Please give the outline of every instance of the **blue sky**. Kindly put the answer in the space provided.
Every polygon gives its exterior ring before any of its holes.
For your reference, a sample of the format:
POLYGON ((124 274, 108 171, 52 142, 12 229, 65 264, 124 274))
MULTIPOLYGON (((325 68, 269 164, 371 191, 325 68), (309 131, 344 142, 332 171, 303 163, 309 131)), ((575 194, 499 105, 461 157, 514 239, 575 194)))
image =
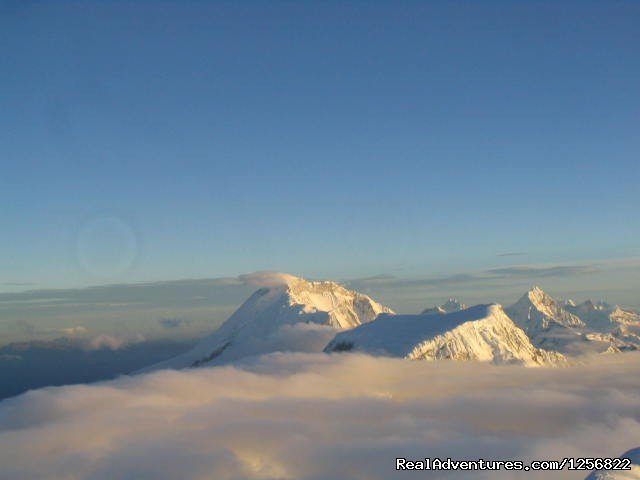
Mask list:
POLYGON ((558 264, 640 256, 638 205, 640 134, 640 4, 634 2, 202 2, 0 2, 0 225, 0 291, 73 287, 109 283, 231 276, 264 268, 315 277, 353 278, 379 274, 426 275, 520 264, 558 264))

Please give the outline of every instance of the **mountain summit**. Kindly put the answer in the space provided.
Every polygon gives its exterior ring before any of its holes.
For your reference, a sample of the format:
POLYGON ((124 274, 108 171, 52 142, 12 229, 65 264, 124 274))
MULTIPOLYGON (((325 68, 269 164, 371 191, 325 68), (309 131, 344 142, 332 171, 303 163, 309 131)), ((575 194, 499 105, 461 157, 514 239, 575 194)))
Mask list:
POLYGON ((640 347, 640 314, 601 302, 558 302, 538 287, 532 288, 513 305, 505 309, 496 303, 469 307, 452 298, 442 305, 428 309, 417 315, 399 315, 365 295, 348 289, 333 281, 311 281, 285 274, 263 272, 246 276, 244 280, 260 287, 215 331, 186 353, 146 368, 142 372, 166 368, 185 368, 229 363, 244 358, 275 352, 333 352, 353 350, 371 354, 413 359, 439 360, 444 359, 485 361, 498 364, 511 363, 532 366, 565 364, 567 356, 635 350, 640 347))
POLYGON ((540 332, 558 325, 563 327, 572 328, 585 327, 584 322, 577 316, 564 309, 557 301, 547 294, 539 287, 535 286, 521 297, 516 303, 506 309, 509 316, 533 338, 540 332))
POLYGON ((436 360, 443 359, 484 361, 499 364, 521 364, 529 366, 554 365, 566 363, 563 355, 534 347, 524 331, 515 324, 505 313, 499 304, 479 305, 455 312, 439 315, 430 314, 422 315, 381 315, 374 321, 360 326, 352 330, 339 333, 326 347, 325 352, 358 351, 376 355, 389 356, 417 360, 436 360))
POLYGON ((588 353, 616 352, 636 349, 640 343, 640 315, 634 312, 611 306, 604 302, 593 302, 588 300, 578 305, 573 302, 559 302, 535 286, 514 304, 506 309, 507 314, 520 326, 524 329, 536 346, 559 351, 571 355, 580 355, 588 353))
POLYGON ((182 368, 224 363, 244 357, 278 351, 320 351, 335 334, 335 330, 351 328, 373 320, 381 313, 394 313, 390 309, 376 302, 366 295, 345 288, 337 283, 328 281, 314 282, 288 275, 280 275, 283 281, 278 284, 258 289, 214 332, 186 353, 145 369, 147 371, 165 368, 182 368))
POLYGON ((583 319, 588 326, 598 329, 615 328, 621 325, 634 326, 640 326, 640 314, 630 310, 626 310, 616 305, 611 305, 603 301, 594 302, 591 300, 587 300, 580 304, 566 307, 567 310, 583 319))

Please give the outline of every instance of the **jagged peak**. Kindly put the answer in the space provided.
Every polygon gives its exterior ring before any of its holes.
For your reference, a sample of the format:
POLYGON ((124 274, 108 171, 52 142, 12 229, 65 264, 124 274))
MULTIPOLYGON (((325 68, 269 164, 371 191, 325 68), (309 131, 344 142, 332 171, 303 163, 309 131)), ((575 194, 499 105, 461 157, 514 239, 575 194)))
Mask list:
POLYGON ((371 308, 381 313, 393 313, 392 310, 380 304, 367 295, 353 290, 348 289, 339 283, 332 281, 310 281, 300 278, 288 284, 284 290, 289 305, 306 305, 310 308, 318 307, 319 309, 331 312, 346 302, 350 304, 356 301, 356 304, 368 305, 367 309, 371 308))
POLYGON ((355 308, 376 313, 395 313, 391 309, 377 302, 367 295, 347 288, 336 281, 313 281, 287 274, 274 274, 270 272, 260 272, 261 280, 264 280, 264 274, 268 276, 267 285, 259 289, 241 306, 240 310, 247 309, 251 310, 263 308, 268 304, 280 303, 291 307, 302 307, 302 312, 307 313, 318 311, 328 312, 332 318, 335 311, 355 308), (271 281, 275 278, 286 280, 281 282, 271 281))
POLYGON ((252 297, 256 298, 265 297, 266 299, 278 296, 285 296, 288 300, 288 304, 305 304, 309 302, 311 297, 320 296, 342 298, 357 298, 368 299, 373 303, 377 303, 366 295, 346 288, 338 282, 322 280, 317 281, 311 280, 285 273, 265 271, 266 272, 257 272, 239 277, 248 285, 260 287, 254 293, 252 297))
POLYGON ((445 310, 449 311, 449 308, 454 308, 457 310, 461 310, 467 308, 467 306, 456 298, 452 297, 447 300, 442 306, 445 310))
POLYGON ((421 314, 445 314, 467 309, 469 307, 457 299, 451 296, 445 303, 428 308, 422 311, 421 314))
POLYGON ((240 276, 239 278, 246 284, 250 286, 259 287, 259 291, 263 292, 272 291, 285 291, 292 294, 299 293, 307 291, 312 292, 332 291, 351 292, 339 283, 334 281, 320 280, 309 280, 302 277, 282 272, 268 271, 260 271, 240 276))
POLYGON ((602 300, 596 301, 591 300, 593 299, 588 299, 583 302, 577 305, 576 308, 581 312, 588 313, 597 311, 610 312, 616 310, 617 305, 611 305, 606 302, 602 300))
POLYGON ((536 285, 531 288, 522 295, 515 305, 533 305, 538 307, 541 306, 556 306, 558 305, 555 299, 549 295, 540 287, 536 285))
POLYGON ((552 299, 552 297, 545 292, 542 288, 536 285, 531 288, 531 289, 524 295, 530 299, 552 299))
POLYGON ((345 287, 338 283, 333 281, 311 281, 300 277, 296 277, 287 283, 286 288, 287 291, 293 293, 308 291, 332 291, 330 290, 349 291, 345 287))
POLYGON ((553 324, 558 324, 567 327, 573 327, 584 326, 584 322, 580 318, 564 308, 566 306, 558 302, 552 297, 544 292, 539 286, 535 286, 527 292, 513 305, 507 308, 507 312, 513 319, 518 324, 522 327, 530 334, 547 329, 553 324))

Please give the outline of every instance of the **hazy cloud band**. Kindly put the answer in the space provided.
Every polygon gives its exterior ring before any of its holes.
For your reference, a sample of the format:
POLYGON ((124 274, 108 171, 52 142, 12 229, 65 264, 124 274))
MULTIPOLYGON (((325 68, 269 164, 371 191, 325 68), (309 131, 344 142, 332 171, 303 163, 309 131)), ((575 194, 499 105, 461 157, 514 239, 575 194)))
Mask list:
MULTIPOLYGON (((182 372, 170 371, 87 386, 73 386, 40 390, 0 403, 0 462, 4 479, 22 478, 135 479, 281 479, 317 480, 331 478, 395 479, 394 457, 452 456, 457 458, 552 459, 567 456, 616 456, 640 442, 640 355, 632 354, 599 358, 597 363, 563 369, 530 369, 451 362, 434 363, 381 359, 352 355, 275 354, 241 368, 221 367, 182 372)), ((583 479, 585 472, 564 472, 530 475, 526 478, 583 479)), ((522 480, 522 474, 475 473, 465 478, 522 480)), ((460 478, 454 475, 432 475, 427 478, 460 478)))

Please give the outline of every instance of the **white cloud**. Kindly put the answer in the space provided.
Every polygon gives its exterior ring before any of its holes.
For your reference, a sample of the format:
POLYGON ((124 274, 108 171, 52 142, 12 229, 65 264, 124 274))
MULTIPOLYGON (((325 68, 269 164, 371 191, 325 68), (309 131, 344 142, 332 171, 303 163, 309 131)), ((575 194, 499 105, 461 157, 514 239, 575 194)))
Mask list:
POLYGON ((357 355, 274 354, 233 367, 229 366, 179 372, 165 371, 86 386, 72 386, 39 390, 0 403, 0 461, 2 478, 181 479, 286 479, 319 480, 338 478, 387 479, 391 478, 556 479, 582 479, 587 472, 545 472, 539 475, 480 473, 461 475, 397 474, 393 469, 396 455, 419 459, 425 456, 501 459, 561 458, 565 456, 617 456, 640 442, 640 354, 599 357, 595 363, 563 369, 531 369, 451 362, 435 363, 373 358, 357 355))
POLYGON ((298 278, 292 275, 284 273, 268 271, 260 271, 252 273, 241 275, 237 278, 246 285, 253 287, 273 287, 285 285, 298 278))
POLYGON ((226 350, 222 362, 226 363, 249 357, 253 357, 272 352, 321 352, 328 343, 335 337, 337 330, 331 326, 312 323, 298 323, 289 325, 283 325, 274 332, 263 338, 253 337, 246 338, 242 344, 226 350))

